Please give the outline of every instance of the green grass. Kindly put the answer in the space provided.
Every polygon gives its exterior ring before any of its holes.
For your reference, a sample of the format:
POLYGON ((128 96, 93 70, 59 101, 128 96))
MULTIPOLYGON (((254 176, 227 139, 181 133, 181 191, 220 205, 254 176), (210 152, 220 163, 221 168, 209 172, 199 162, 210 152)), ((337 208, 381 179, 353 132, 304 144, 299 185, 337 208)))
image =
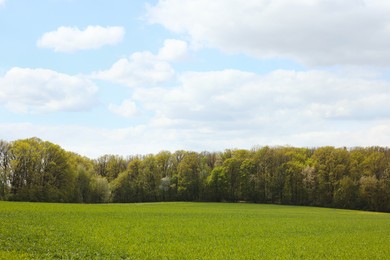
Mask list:
POLYGON ((0 202, 0 259, 47 258, 87 258, 118 259, 122 258, 139 259, 239 259, 284 258, 330 259, 337 258, 360 259, 390 259, 390 214, 320 208, 251 204, 205 203, 156 203, 91 205, 0 202))

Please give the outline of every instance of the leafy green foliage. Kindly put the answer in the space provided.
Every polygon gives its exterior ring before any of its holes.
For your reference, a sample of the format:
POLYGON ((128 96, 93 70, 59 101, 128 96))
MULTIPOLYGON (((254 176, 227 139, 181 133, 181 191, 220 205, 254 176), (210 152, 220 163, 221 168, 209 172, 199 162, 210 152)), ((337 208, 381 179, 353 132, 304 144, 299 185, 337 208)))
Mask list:
POLYGON ((77 204, 65 204, 0 202, 0 258, 5 259, 81 258, 88 259, 94 258, 113 259, 127 258, 134 259, 293 259, 301 258, 312 259, 386 259, 390 254, 390 214, 308 207, 253 204, 241 203, 191 203, 187 202, 95 205, 77 204))
POLYGON ((147 202, 170 201, 243 201, 261 203, 320 206, 390 212, 390 149, 381 147, 353 148, 320 147, 315 149, 287 147, 265 147, 248 150, 229 149, 222 152, 195 152, 179 150, 174 153, 163 151, 155 155, 151 154, 143 156, 124 157, 116 155, 105 155, 93 160, 66 151, 57 145, 34 138, 10 142, 0 141, 0 200, 61 202, 103 203, 108 202, 147 202))

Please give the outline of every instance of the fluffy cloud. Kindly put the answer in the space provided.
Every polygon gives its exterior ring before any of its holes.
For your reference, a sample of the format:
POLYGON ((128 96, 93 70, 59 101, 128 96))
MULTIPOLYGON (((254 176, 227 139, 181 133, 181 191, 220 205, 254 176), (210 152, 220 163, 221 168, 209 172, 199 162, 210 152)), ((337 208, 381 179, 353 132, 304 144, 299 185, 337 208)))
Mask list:
POLYGON ((62 26, 55 31, 48 32, 44 34, 37 42, 37 46, 43 48, 48 48, 53 49, 57 52, 74 52, 80 50, 97 49, 105 45, 113 45, 117 44, 122 41, 125 31, 123 27, 113 26, 115 27, 89 26, 82 30, 76 27, 66 27, 62 26))
POLYGON ((109 106, 109 110, 114 113, 120 116, 127 118, 131 118, 137 115, 138 111, 136 104, 136 103, 130 100, 124 100, 121 105, 110 104, 109 106))
POLYGON ((4 5, 5 4, 5 0, 0 0, 0 6, 4 5))
POLYGON ((95 94, 98 88, 90 81, 77 76, 72 76, 45 69, 32 69, 15 67, 9 70, 4 76, 0 78, 0 104, 12 111, 22 113, 37 113, 59 111, 66 111, 83 110, 89 108, 96 103, 95 94))
POLYGON ((228 148, 250 148, 256 145, 272 145, 319 146, 329 145, 340 146, 368 146, 373 145, 390 146, 388 135, 390 128, 390 82, 371 77, 352 76, 339 72, 329 72, 312 70, 301 72, 285 70, 274 71, 266 74, 260 74, 235 70, 225 70, 210 72, 190 72, 178 75, 177 80, 170 88, 157 87, 149 88, 134 88, 131 99, 126 99, 119 105, 110 105, 109 110, 126 117, 135 117, 138 112, 138 105, 154 116, 150 119, 143 118, 132 126, 114 129, 107 127, 103 128, 66 126, 57 126, 13 123, 13 124, 0 123, 0 135, 7 140, 36 136, 60 144, 65 148, 93 158, 107 153, 127 155, 156 153, 162 150, 174 151, 180 149, 201 151, 206 150, 213 151, 228 148))
POLYGON ((109 70, 97 72, 92 74, 92 78, 107 80, 126 85, 130 87, 140 87, 151 86, 171 80, 175 74, 175 72, 169 62, 180 60, 186 57, 188 50, 186 42, 178 40, 170 39, 165 41, 163 46, 156 55, 149 52, 138 52, 134 53, 128 58, 123 58, 114 63, 109 70))
POLYGON ((92 74, 92 78, 106 80, 132 87, 139 87, 151 85, 164 82, 172 78, 175 72, 169 63, 159 59, 154 55, 149 52, 139 52, 133 54, 128 58, 123 58, 114 63, 109 70, 97 72, 92 74))
POLYGON ((233 119, 239 120, 263 117, 280 121, 277 115, 286 115, 286 119, 293 117, 320 120, 330 119, 334 120, 341 119, 363 119, 390 118, 390 96, 389 92, 390 82, 373 79, 357 78, 347 78, 337 73, 318 71, 311 71, 301 72, 282 70, 274 71, 264 75, 234 70, 211 72, 195 72, 182 74, 179 78, 179 87, 167 89, 160 88, 148 89, 140 89, 135 91, 134 98, 139 101, 145 102, 146 107, 154 109, 166 117, 185 120, 209 122, 213 123, 223 121, 229 122, 233 119))
POLYGON ((288 144, 302 146, 333 145, 366 145, 373 144, 390 145, 384 137, 384 132, 377 137, 373 134, 379 125, 387 129, 390 121, 390 82, 373 78, 347 77, 340 73, 317 71, 300 72, 281 70, 262 75, 234 70, 185 73, 179 76, 178 86, 167 89, 163 88, 135 89, 132 99, 155 114, 148 127, 173 134, 179 143, 187 144, 183 147, 193 147, 201 149, 219 149, 229 147, 247 147, 257 144, 278 145, 288 144))
POLYGON ((315 0, 311 1, 303 0, 294 1, 276 0, 272 1, 264 0, 250 0, 246 1, 230 0, 216 0, 211 2, 206 0, 192 1, 168 0, 159 0, 157 4, 148 7, 147 17, 151 23, 159 23, 174 32, 189 35, 195 45, 218 48, 228 52, 244 53, 262 58, 272 58, 276 57, 291 58, 311 65, 360 64, 382 65, 390 66, 390 51, 388 47, 390 43, 390 4, 384 0, 353 0, 341 1, 335 0, 327 1, 315 0))
POLYGON ((173 39, 168 39, 164 41, 164 46, 160 49, 158 54, 157 56, 160 60, 173 61, 180 60, 186 58, 188 51, 188 46, 186 42, 184 41, 173 39))

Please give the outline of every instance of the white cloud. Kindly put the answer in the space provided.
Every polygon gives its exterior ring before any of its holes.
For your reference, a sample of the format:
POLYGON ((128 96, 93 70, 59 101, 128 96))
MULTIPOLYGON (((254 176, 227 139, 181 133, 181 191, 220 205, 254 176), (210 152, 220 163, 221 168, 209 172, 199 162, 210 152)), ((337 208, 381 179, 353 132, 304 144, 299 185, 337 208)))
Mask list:
POLYGON ((124 100, 121 105, 110 104, 108 108, 112 112, 126 118, 131 118, 137 115, 138 111, 136 104, 136 103, 130 100, 124 100))
POLYGON ((164 46, 159 51, 157 55, 155 55, 150 52, 138 52, 134 53, 128 58, 122 58, 112 65, 110 69, 103 71, 92 73, 91 77, 97 79, 109 80, 110 81, 126 85, 130 87, 140 87, 151 86, 171 80, 174 76, 175 72, 169 62, 180 60, 186 57, 188 50, 186 42, 172 39, 169 39, 164 42, 164 46))
POLYGON ((382 0, 351 0, 343 1, 333 0, 329 1, 315 0, 310 1, 304 0, 293 1, 277 0, 249 0, 245 1, 231 0, 216 0, 211 2, 206 0, 191 1, 171 0, 160 0, 153 6, 148 6, 148 20, 152 23, 159 23, 174 32, 188 35, 196 45, 218 48, 228 52, 244 53, 262 58, 272 58, 276 57, 291 58, 312 65, 358 64, 390 66, 390 51, 388 47, 390 43, 390 5, 388 1, 382 0))
POLYGON ((57 52, 74 52, 80 50, 97 49, 105 45, 115 45, 122 41, 124 36, 125 32, 124 28, 116 26, 111 27, 93 26, 89 26, 82 30, 76 27, 66 27, 62 26, 55 31, 48 32, 44 34, 37 42, 37 46, 43 48, 48 48, 53 49, 57 52))
MULTIPOLYGON (((108 153, 125 155, 155 153, 161 150, 173 150, 181 149, 201 151, 206 150, 213 151, 228 148, 250 148, 255 145, 273 145, 316 146, 328 145, 343 146, 364 146, 375 145, 390 146, 388 135, 390 128, 390 83, 373 77, 347 76, 343 73, 318 71, 314 70, 302 72, 283 70, 274 71, 267 74, 260 74, 235 70, 207 72, 189 72, 178 75, 177 80, 171 87, 134 88, 132 96, 118 105, 111 104, 109 108, 112 112, 130 118, 138 115, 139 107, 154 116, 149 119, 143 118, 143 123, 130 127, 116 129, 87 127, 38 125, 32 124, 14 124, 0 123, 0 135, 3 139, 12 140, 34 136, 57 143, 69 150, 92 157, 108 153)), ((44 73, 37 70, 18 69, 30 76, 20 76, 24 73, 10 73, 1 79, 1 104, 7 105, 4 100, 11 100, 16 104, 12 107, 21 107, 29 111, 42 111, 47 106, 41 105, 49 101, 31 103, 43 99, 40 94, 47 92, 47 86, 59 85, 48 79, 58 77, 56 73, 50 71, 44 73), (21 86, 20 79, 35 86, 36 80, 29 75, 46 75, 45 86, 29 94, 29 87, 3 88, 12 82, 16 86, 21 86)), ((76 83, 79 79, 73 76, 63 76, 74 78, 76 83)), ((54 95, 55 91, 52 96, 64 97, 63 94, 54 95)), ((88 95, 83 100, 88 100, 88 95)))
POLYGON ((45 69, 37 69, 21 68, 15 67, 6 72, 4 76, 0 78, 0 105, 1 105, 12 111, 22 113, 38 113, 58 111, 69 111, 89 109, 96 101, 95 94, 98 88, 90 81, 77 76, 72 76, 45 69))
POLYGON ((4 5, 6 0, 0 0, 0 6, 4 5))
POLYGON ((175 143, 180 143, 187 147, 216 150, 231 147, 240 147, 249 148, 253 145, 279 145, 288 144, 302 146, 333 145, 340 146, 371 145, 376 144, 389 145, 383 134, 377 137, 371 132, 380 122, 387 130, 390 120, 390 83, 372 78, 349 78, 337 73, 318 71, 301 72, 280 70, 263 75, 235 70, 208 72, 193 72, 180 75, 177 87, 163 88, 135 89, 132 99, 155 114, 147 127, 175 135, 175 143), (322 135, 321 139, 311 138, 322 135))
MULTIPOLYGON (((13 123, 15 124, 0 123, 0 135, 7 140, 36 136, 59 144, 65 148, 93 158, 107 153, 127 155, 156 153, 162 150, 174 151, 180 149, 202 151, 219 151, 228 148, 250 148, 256 145, 288 145, 309 147, 326 145, 343 146, 368 146, 373 145, 390 146, 388 135, 390 128, 390 83, 373 77, 347 76, 343 73, 318 71, 314 70, 302 72, 283 70, 274 71, 267 74, 260 74, 235 70, 225 70, 210 72, 191 72, 180 74, 172 87, 168 88, 159 87, 147 88, 134 88, 132 96, 118 105, 111 104, 109 108, 112 112, 130 118, 138 115, 138 107, 153 115, 150 119, 143 118, 143 123, 134 126, 116 129, 73 126, 57 126, 13 123)), ((29 88, 16 88, 16 93, 29 88)), ((30 77, 27 82, 35 82, 30 77)), ((39 96, 42 91, 34 93, 39 96)), ((34 96, 28 93, 27 98, 34 96)), ((9 90, 7 96, 11 99, 9 90)))
POLYGON ((174 75, 174 70, 168 62, 157 59, 154 55, 149 52, 140 52, 132 54, 129 58, 123 58, 114 63, 109 70, 97 72, 92 74, 92 78, 107 80, 126 85, 130 87, 139 87, 157 84, 171 79, 174 75))
POLYGON ((164 41, 164 46, 160 49, 158 54, 157 57, 161 60, 170 61, 181 60, 185 58, 186 58, 188 51, 188 46, 186 42, 184 41, 172 39, 168 39, 164 41))
POLYGON ((157 110, 161 114, 169 118, 216 123, 216 122, 247 119, 265 116, 270 120, 277 115, 287 114, 287 118, 294 117, 301 118, 305 115, 310 118, 316 119, 335 119, 390 118, 390 96, 389 92, 390 86, 389 82, 372 79, 346 78, 336 73, 317 71, 300 72, 281 70, 262 75, 234 70, 210 72, 195 72, 182 74, 179 78, 179 87, 167 89, 160 88, 144 89, 135 90, 134 97, 137 101, 145 102, 146 107, 157 110))

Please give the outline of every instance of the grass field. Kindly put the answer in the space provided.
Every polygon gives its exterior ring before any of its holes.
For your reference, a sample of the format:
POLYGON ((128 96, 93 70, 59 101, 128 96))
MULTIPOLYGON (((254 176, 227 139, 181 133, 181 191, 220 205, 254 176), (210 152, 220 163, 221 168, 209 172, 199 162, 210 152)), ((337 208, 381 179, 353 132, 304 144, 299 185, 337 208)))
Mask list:
POLYGON ((205 203, 180 203, 110 204, 100 205, 25 203, 0 202, 0 259, 47 258, 89 258, 116 259, 121 258, 142 259, 241 259, 280 258, 292 258, 327 259, 331 258, 366 259, 390 259, 390 214, 320 208, 251 204, 205 203))

